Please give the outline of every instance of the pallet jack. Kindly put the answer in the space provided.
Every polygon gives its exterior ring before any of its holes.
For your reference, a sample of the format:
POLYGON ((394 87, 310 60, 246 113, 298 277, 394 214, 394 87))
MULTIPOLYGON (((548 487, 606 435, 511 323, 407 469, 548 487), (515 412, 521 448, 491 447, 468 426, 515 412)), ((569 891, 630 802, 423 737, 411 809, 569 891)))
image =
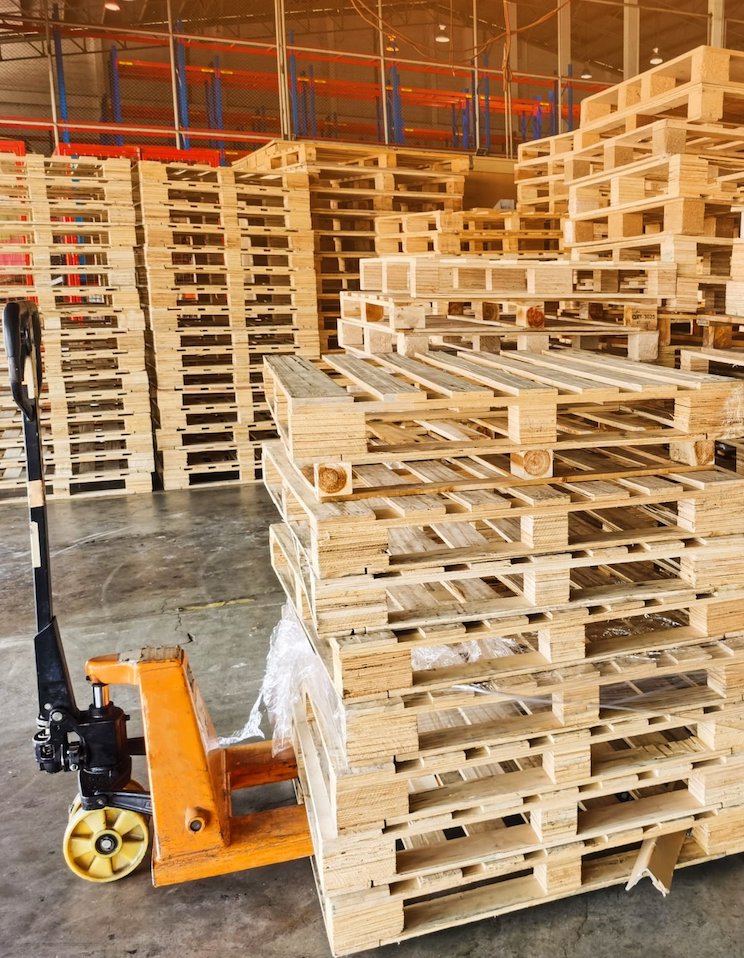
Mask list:
POLYGON ((296 778, 297 768, 291 749, 272 757, 271 741, 221 747, 183 649, 178 646, 156 647, 92 658, 84 666, 93 701, 85 710, 77 706, 56 618, 53 613, 47 514, 39 410, 42 379, 40 317, 35 303, 14 301, 4 307, 3 326, 13 399, 22 413, 28 473, 28 493, 37 629, 34 641, 39 702, 38 729, 32 740, 39 769, 49 773, 68 771, 78 774, 79 793, 72 803, 63 841, 64 858, 75 875, 93 882, 111 882, 132 873, 146 857, 152 831, 152 879, 154 885, 167 885, 305 857, 313 852, 305 809, 299 803, 238 816, 232 815, 232 792, 296 778), (110 700, 111 685, 133 685, 139 690, 144 736, 128 738, 126 714, 110 700), (144 755, 148 771, 148 790, 132 780, 132 756, 144 755))

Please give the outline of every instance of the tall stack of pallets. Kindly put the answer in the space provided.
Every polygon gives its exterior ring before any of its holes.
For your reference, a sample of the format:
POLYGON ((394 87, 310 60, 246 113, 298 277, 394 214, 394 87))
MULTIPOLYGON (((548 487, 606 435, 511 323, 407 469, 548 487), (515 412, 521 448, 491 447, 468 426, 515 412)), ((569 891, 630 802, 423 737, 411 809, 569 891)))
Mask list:
POLYGON ((135 183, 138 241, 138 281, 148 314, 153 427, 155 432, 156 467, 165 489, 184 488, 206 482, 251 480, 256 477, 260 452, 248 433, 254 417, 241 259, 241 239, 237 228, 237 200, 231 171, 199 163, 142 160, 137 165, 135 183))
MULTIPOLYGON (((734 209, 744 154, 744 55, 739 51, 700 47, 582 101, 580 126, 577 131, 521 147, 516 173, 519 202, 527 208, 557 211, 566 206, 565 240, 573 262, 654 260, 677 265, 677 291, 660 322, 662 345, 693 343, 701 338, 700 316, 706 343, 712 338, 724 345, 729 335, 720 323, 706 327, 707 316, 725 314, 729 282, 740 279, 732 255, 740 233, 739 214, 734 209)), ((729 309, 737 290, 729 289, 729 309)))
POLYGON ((375 220, 381 214, 395 212, 457 211, 462 208, 464 175, 469 167, 469 158, 453 154, 335 143, 275 141, 236 162, 235 169, 253 172, 287 171, 308 176, 320 328, 321 351, 325 351, 336 344, 336 328, 340 313, 339 297, 342 291, 358 289, 359 259, 375 253, 375 220))
POLYGON ((742 429, 743 383, 578 351, 502 354, 432 350, 420 356, 327 356, 325 367, 293 356, 266 360, 266 389, 281 439, 265 446, 264 480, 284 520, 271 529, 272 564, 340 700, 341 719, 334 728, 310 693, 295 717, 295 748, 313 836, 318 887, 333 951, 345 954, 613 884, 632 883, 646 874, 668 887, 673 868, 744 850, 744 478, 712 465, 714 442, 742 429))
MULTIPOLYGON (((18 193, 3 204, 6 213, 23 218, 14 225, 7 221, 2 229, 16 231, 7 253, 21 258, 34 286, 19 286, 15 295, 30 294, 38 303, 44 323, 44 373, 43 418, 49 445, 46 474, 51 492, 60 495, 151 490, 153 463, 145 353, 145 324, 136 288, 134 253, 135 239, 131 168, 129 160, 28 156, 16 161, 20 191, 26 193, 27 208, 18 205, 18 193)), ((11 297, 11 287, 2 290, 6 299, 11 297)))
POLYGON ((231 171, 223 171, 223 197, 230 191, 229 211, 234 211, 234 221, 226 225, 239 237, 240 265, 231 278, 236 285, 231 298, 233 324, 240 329, 242 319, 247 341, 250 383, 252 392, 252 422, 248 424, 248 441, 254 444, 274 434, 263 391, 263 359, 265 355, 293 353, 315 357, 320 355, 320 343, 308 177, 305 173, 288 171, 256 172, 236 168, 231 171))
POLYGON ((517 193, 517 206, 522 211, 554 217, 564 217, 568 209, 568 194, 566 184, 566 159, 570 156, 574 140, 574 134, 570 132, 519 145, 518 152, 518 162, 515 167, 515 178, 517 193))
MULTIPOLYGON (((34 248, 35 238, 27 172, 27 159, 23 144, 4 141, 0 145, 0 242, 2 249, 0 256, 0 301, 4 303, 13 300, 36 298, 33 276, 31 254, 34 248)), ((22 426, 16 405, 11 396, 7 376, 3 375, 0 381, 0 500, 25 496, 25 461, 22 426)), ((0 340, 0 361, 3 372, 6 367, 4 343, 0 340)))
POLYGON ((447 212, 384 214, 376 218, 376 252, 380 255, 433 253, 445 255, 474 254, 502 255, 509 258, 554 259, 561 257, 563 244, 562 222, 561 217, 513 209, 470 209, 458 212, 447 212))

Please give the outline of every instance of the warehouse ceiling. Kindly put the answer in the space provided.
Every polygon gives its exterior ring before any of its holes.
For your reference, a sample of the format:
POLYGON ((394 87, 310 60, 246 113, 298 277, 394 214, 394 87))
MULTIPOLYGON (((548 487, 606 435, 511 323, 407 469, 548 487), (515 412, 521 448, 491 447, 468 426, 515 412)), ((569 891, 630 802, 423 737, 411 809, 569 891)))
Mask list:
MULTIPOLYGON (((512 37, 516 35, 520 44, 557 56, 557 0, 520 0, 506 4, 503 0, 477 0, 477 44, 473 43, 473 0, 409 0, 404 4, 385 0, 317 0, 284 0, 285 19, 301 44, 303 35, 318 33, 324 21, 337 34, 367 32, 365 44, 371 54, 377 52, 373 29, 379 25, 387 35, 401 35, 401 57, 443 61, 463 65, 472 60, 473 52, 488 53, 493 67, 501 67, 507 14, 512 37), (433 41, 437 23, 444 23, 454 40, 444 48, 433 41)), ((269 41, 274 35, 275 0, 170 0, 173 22, 181 22, 184 33, 269 41)), ((623 0, 567 0, 571 11, 571 44, 573 65, 587 64, 620 75, 623 63, 623 0)), ((657 43, 665 60, 707 40, 708 0, 639 0, 641 27, 640 68, 644 69, 657 43)), ((58 18, 66 23, 118 29, 135 28, 167 33, 168 0, 121 0, 119 12, 105 11, 103 0, 58 0, 58 18)), ((0 0, 4 43, 24 37, 38 23, 47 5, 51 15, 54 8, 48 0, 0 0)), ((727 38, 730 46, 744 47, 744 0, 726 0, 727 38)))

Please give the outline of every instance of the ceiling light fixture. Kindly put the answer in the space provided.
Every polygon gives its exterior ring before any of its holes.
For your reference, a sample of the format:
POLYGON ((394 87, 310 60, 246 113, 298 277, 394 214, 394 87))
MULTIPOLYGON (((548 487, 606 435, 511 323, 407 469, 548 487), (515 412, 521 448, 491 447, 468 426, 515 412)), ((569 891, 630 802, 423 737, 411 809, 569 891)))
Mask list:
POLYGON ((650 65, 656 66, 662 64, 664 61, 659 52, 659 47, 653 47, 653 54, 649 61, 650 65))
POLYGON ((592 79, 592 74, 590 68, 588 64, 586 64, 583 69, 582 73, 580 75, 581 80, 588 80, 592 79))
POLYGON ((107 0, 104 4, 104 9, 114 12, 120 11, 120 6, 117 0, 107 0))
POLYGON ((450 39, 447 35, 445 31, 445 24, 439 24, 439 32, 435 38, 435 41, 439 43, 449 43, 450 39))

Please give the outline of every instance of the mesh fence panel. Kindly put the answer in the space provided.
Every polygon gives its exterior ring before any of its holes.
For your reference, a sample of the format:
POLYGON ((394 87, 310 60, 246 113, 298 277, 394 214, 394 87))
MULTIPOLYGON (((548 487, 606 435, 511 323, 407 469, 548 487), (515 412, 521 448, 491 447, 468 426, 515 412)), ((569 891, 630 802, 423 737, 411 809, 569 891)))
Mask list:
POLYGON ((382 109, 382 91, 379 68, 376 62, 355 60, 340 62, 333 60, 316 59, 312 54, 296 54, 290 52, 291 70, 289 88, 293 131, 299 136, 367 142, 384 141, 382 109))
MULTIPOLYGON (((40 56, 43 46, 43 36, 15 30, 11 21, 5 29, 0 30, 0 47, 2 51, 0 62, 0 138, 23 140, 28 151, 50 153, 54 146, 52 116, 52 109, 47 60, 40 56)), ((18 12, 17 4, 4 3, 1 11, 10 15, 18 12)))
POLYGON ((200 145, 223 149, 227 149, 228 153, 243 152, 280 135, 279 98, 275 48, 245 45, 240 45, 227 50, 218 51, 194 46, 187 47, 187 67, 189 94, 189 114, 191 127, 201 131, 197 138, 200 145))
MULTIPOLYGON (((416 67, 403 65, 395 68, 399 78, 401 123, 396 124, 396 134, 401 133, 397 141, 409 145, 448 149, 473 149, 475 142, 475 108, 473 94, 473 76, 472 71, 433 67, 416 67)), ((391 82, 391 95, 395 101, 395 84, 391 82)), ((391 81, 394 74, 391 66, 391 81)))

